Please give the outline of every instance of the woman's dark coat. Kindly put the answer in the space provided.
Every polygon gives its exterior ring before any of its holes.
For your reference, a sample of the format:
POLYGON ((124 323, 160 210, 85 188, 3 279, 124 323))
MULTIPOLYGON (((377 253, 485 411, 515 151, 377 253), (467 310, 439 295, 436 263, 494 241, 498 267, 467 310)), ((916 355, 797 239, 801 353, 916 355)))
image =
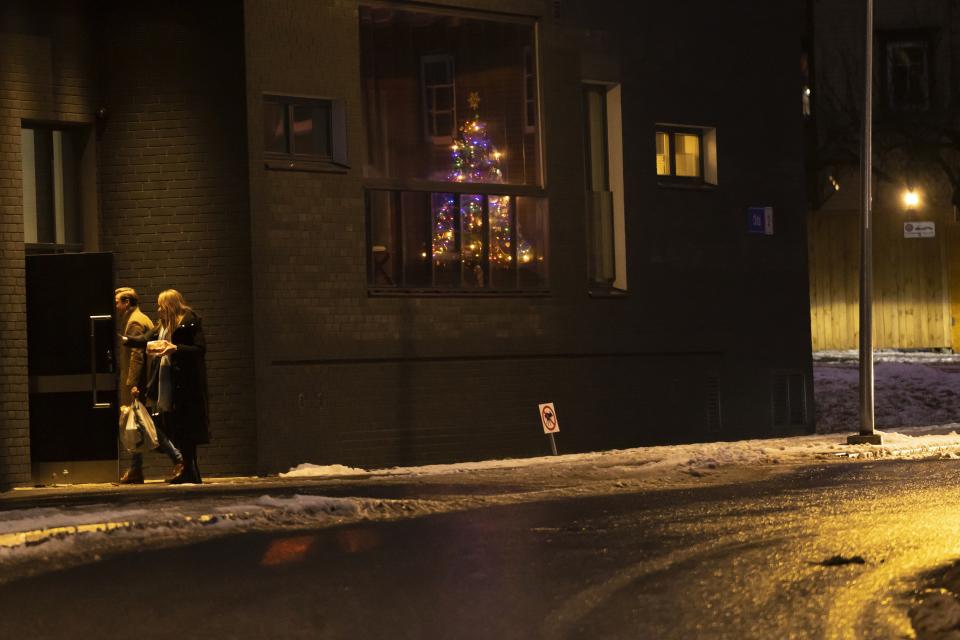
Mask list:
MULTIPOLYGON (((206 344, 201 319, 196 313, 189 311, 167 340, 178 346, 176 350, 170 353, 172 389, 172 410, 165 415, 164 426, 167 435, 177 446, 206 444, 210 441, 207 380, 205 361, 206 344)), ((146 396, 156 402, 158 393, 160 358, 150 357, 146 396)), ((135 346, 157 339, 161 329, 158 323, 152 330, 137 340, 130 336, 128 343, 135 346)))

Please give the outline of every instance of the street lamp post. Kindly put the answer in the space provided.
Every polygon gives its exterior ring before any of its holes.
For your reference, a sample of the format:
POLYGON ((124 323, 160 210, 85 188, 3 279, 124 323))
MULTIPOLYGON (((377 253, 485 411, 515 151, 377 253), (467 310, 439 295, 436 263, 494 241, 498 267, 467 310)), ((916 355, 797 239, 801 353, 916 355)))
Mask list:
POLYGON ((873 0, 866 0, 865 67, 865 91, 864 98, 861 169, 862 193, 860 228, 860 289, 859 322, 860 335, 859 346, 859 423, 859 434, 848 436, 848 444, 882 444, 882 436, 875 431, 875 417, 872 303, 873 276, 872 269, 872 103, 873 57, 873 0))

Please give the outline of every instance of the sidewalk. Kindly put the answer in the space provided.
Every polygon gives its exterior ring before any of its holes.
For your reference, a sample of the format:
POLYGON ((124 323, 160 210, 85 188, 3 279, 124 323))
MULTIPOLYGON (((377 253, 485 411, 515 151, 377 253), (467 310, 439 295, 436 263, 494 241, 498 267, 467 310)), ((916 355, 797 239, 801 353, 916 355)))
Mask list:
POLYGON ((564 455, 371 470, 334 465, 326 466, 303 464, 279 476, 207 477, 202 485, 169 485, 161 481, 149 481, 143 485, 87 484, 15 489, 0 493, 0 521, 5 510, 104 503, 129 504, 158 500, 297 494, 398 498, 415 497, 418 491, 434 495, 440 485, 468 494, 494 494, 526 485, 558 487, 603 481, 615 482, 628 480, 658 488, 689 484, 690 478, 705 478, 733 468, 814 464, 862 459, 960 457, 960 423, 884 431, 883 445, 846 445, 846 434, 837 433, 781 438, 660 446, 564 455))

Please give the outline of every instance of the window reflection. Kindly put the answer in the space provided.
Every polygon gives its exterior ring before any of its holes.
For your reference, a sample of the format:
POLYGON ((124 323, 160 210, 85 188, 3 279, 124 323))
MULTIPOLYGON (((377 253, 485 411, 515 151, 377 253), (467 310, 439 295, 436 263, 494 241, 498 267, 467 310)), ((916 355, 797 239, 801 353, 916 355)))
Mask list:
POLYGON ((521 24, 379 7, 360 7, 360 22, 363 105, 368 145, 364 177, 440 181, 451 181, 449 145, 459 128, 477 112, 492 142, 503 154, 502 175, 504 184, 535 185, 539 182, 539 134, 533 125, 537 111, 533 57, 533 24, 521 24), (470 105, 470 95, 480 96, 479 109, 470 105))

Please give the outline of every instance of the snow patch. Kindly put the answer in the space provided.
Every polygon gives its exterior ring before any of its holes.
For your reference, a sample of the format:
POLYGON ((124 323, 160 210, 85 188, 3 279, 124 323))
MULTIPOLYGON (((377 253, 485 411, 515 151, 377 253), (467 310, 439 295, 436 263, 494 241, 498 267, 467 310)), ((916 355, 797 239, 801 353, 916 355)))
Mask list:
POLYGON ((338 464, 330 465, 319 465, 308 463, 304 463, 292 468, 287 472, 278 474, 281 477, 287 478, 306 477, 331 477, 342 476, 363 475, 369 473, 363 469, 350 467, 338 464))
MULTIPOLYGON (((960 355, 933 354, 924 361, 909 361, 892 359, 875 364, 875 422, 879 428, 898 428, 906 426, 939 425, 956 422, 960 416, 960 355)), ((856 361, 819 362, 814 368, 814 384, 817 430, 822 433, 855 431, 858 425, 859 395, 859 369, 856 361)))

